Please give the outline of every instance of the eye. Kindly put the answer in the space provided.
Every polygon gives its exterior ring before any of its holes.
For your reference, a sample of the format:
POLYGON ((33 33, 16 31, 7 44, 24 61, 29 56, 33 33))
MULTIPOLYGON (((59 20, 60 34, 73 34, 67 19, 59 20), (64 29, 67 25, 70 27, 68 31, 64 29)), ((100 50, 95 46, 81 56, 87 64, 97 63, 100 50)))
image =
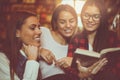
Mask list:
POLYGON ((100 16, 101 15, 97 14, 93 16, 96 18, 100 18, 100 16))
POLYGON ((82 17, 84 18, 82 19, 89 19, 90 15, 87 13, 83 13, 82 17))
POLYGON ((71 19, 70 22, 71 23, 75 22, 75 19, 71 19))
POLYGON ((93 17, 94 20, 99 20, 101 16, 99 15, 101 14, 97 14, 93 15, 93 17))
POLYGON ((89 14, 85 13, 84 15, 85 17, 89 17, 89 14))
POLYGON ((65 21, 58 21, 60 22, 58 23, 65 24, 65 21))
POLYGON ((30 25, 30 29, 33 30, 35 30, 36 25, 35 24, 31 24, 33 25, 30 25))

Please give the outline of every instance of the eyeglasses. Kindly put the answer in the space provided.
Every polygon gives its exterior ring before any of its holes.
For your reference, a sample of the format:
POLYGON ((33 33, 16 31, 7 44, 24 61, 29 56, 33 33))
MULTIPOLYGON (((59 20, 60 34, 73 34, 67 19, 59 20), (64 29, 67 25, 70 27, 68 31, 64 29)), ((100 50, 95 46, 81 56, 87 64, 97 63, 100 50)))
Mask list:
POLYGON ((82 17, 84 20, 88 20, 92 17, 93 20, 95 21, 99 21, 101 17, 101 15, 99 14, 89 15, 91 14, 86 13, 82 15, 82 17))

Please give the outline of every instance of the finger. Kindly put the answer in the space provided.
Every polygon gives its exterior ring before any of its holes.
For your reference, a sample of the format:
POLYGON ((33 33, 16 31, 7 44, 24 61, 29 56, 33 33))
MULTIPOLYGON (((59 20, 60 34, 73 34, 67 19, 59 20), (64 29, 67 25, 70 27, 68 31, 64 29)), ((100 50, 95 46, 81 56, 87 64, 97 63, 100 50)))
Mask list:
POLYGON ((54 54, 50 51, 49 55, 48 53, 49 57, 49 60, 53 62, 53 61, 56 62, 56 59, 54 54))
POLYGON ((70 66, 69 61, 68 63, 66 60, 63 66, 65 68, 71 67, 70 66))
POLYGON ((26 56, 28 56, 29 52, 28 50, 28 46, 24 44, 23 45, 23 51, 24 51, 26 56))
POLYGON ((52 59, 51 55, 49 55, 46 57, 49 64, 52 64, 53 63, 53 59, 52 59))
POLYGON ((41 57, 48 63, 49 63, 49 61, 46 56, 41 57))
POLYGON ((98 66, 99 62, 100 62, 100 60, 96 62, 91 66, 89 68, 89 72, 90 70, 92 74, 95 74, 96 70, 97 67, 95 66, 98 66), (95 72, 94 73, 94 71, 95 71, 95 72))
POLYGON ((64 61, 63 57, 62 59, 61 57, 59 60, 58 58, 55 62, 55 65, 58 66, 62 65, 64 61))
POLYGON ((48 55, 47 58, 49 61, 53 61, 53 57, 50 55, 48 55))
POLYGON ((56 67, 57 66, 62 67, 64 63, 64 61, 58 60, 55 62, 56 67))
POLYGON ((55 56, 51 51, 50 55, 51 53, 51 58, 55 63, 57 61, 55 56))
POLYGON ((75 62, 77 63, 78 70, 81 72, 88 72, 88 68, 83 66, 82 67, 79 61, 75 62))
POLYGON ((90 76, 91 74, 87 72, 79 72, 78 76, 81 78, 85 78, 90 76))
POLYGON ((52 63, 54 62, 52 61, 56 62, 56 59, 54 54, 50 51, 48 55, 49 55, 48 58, 49 62, 52 63))
POLYGON ((99 64, 100 60, 96 62, 91 66, 90 65, 89 70, 91 70, 91 71, 99 64))
POLYGON ((81 69, 81 65, 79 61, 77 59, 76 64, 77 62, 77 67, 80 72, 81 69))
POLYGON ((61 58, 56 61, 55 60, 55 65, 58 66, 62 66, 64 68, 70 67, 71 66, 71 62, 72 58, 66 57, 62 57, 64 58, 61 58), (64 65, 63 63, 64 61, 64 65))
POLYGON ((48 56, 42 56, 42 57, 46 63, 47 61, 48 64, 52 64, 52 60, 51 62, 48 56))
POLYGON ((100 72, 101 68, 108 62, 105 58, 101 60, 100 60, 98 65, 93 69, 91 73, 94 74, 96 74, 99 70, 100 72))
POLYGON ((58 60, 57 60, 55 64, 57 66, 62 67, 60 68, 65 68, 69 67, 69 63, 68 65, 66 58, 62 58, 58 60))
POLYGON ((60 67, 64 68, 64 64, 66 63, 62 62, 60 63, 60 67))
POLYGON ((23 42, 23 49, 26 53, 27 46, 27 44, 26 46, 23 42))
POLYGON ((96 67, 99 63, 99 61, 96 62, 89 68, 94 69, 94 67, 96 67))
POLYGON ((27 45, 23 43, 23 47, 26 47, 27 45))

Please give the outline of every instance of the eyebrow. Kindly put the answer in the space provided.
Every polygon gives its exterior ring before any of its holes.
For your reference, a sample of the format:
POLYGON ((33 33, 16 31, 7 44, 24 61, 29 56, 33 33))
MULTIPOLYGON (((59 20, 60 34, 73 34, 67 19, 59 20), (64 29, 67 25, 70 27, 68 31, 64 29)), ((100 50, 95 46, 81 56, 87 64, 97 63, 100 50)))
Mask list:
MULTIPOLYGON (((102 13, 93 13, 93 15, 97 15, 95 14, 99 15, 102 13)), ((92 15, 90 13, 86 12, 83 13, 86 14, 92 15)))
MULTIPOLYGON (((65 21, 65 19, 59 19, 57 20, 61 20, 65 21)), ((76 18, 74 18, 69 19, 72 20, 76 18)))

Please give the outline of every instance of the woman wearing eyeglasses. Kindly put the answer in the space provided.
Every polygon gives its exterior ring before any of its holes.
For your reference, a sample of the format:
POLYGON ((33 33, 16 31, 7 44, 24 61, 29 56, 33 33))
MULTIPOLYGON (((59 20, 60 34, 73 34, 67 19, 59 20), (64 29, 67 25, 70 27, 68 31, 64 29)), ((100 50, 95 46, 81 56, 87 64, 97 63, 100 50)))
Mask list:
MULTIPOLYGON (((69 45, 68 54, 68 56, 73 56, 74 50, 75 52, 76 48, 87 49, 91 51, 95 51, 100 52, 100 50, 111 47, 120 47, 120 40, 119 42, 116 33, 113 32, 108 30, 108 28, 106 10, 104 6, 104 2, 103 2, 100 0, 87 0, 83 7, 81 14, 81 18, 83 25, 83 31, 75 36, 74 37, 69 45)), ((85 67, 83 68, 87 71, 81 72, 83 71, 81 66, 79 62, 78 64, 78 68, 79 72, 78 76, 84 80, 120 80, 120 79, 117 79, 117 75, 120 76, 120 68, 119 66, 117 67, 109 68, 104 71, 105 70, 101 70, 104 65, 107 64, 107 60, 106 58, 96 63, 89 67, 85 67), (95 73, 92 73, 94 69, 95 73), (114 73, 113 71, 114 69, 114 73)), ((118 65, 120 61, 119 62, 116 58, 116 61, 118 61, 118 65)))

